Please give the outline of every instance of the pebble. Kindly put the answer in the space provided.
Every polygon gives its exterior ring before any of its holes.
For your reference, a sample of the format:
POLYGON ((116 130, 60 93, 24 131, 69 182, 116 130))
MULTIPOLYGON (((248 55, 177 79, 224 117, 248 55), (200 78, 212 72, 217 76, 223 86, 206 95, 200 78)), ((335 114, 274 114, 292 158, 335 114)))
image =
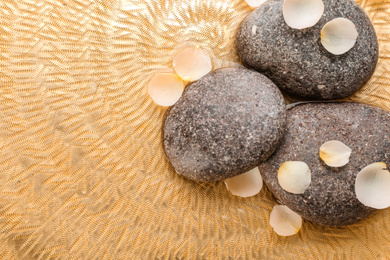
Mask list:
POLYGON ((315 26, 302 30, 292 29, 285 23, 282 12, 283 0, 269 0, 251 13, 242 23, 236 37, 236 48, 243 64, 262 73, 271 79, 280 89, 294 98, 319 100, 336 99, 346 97, 359 90, 372 75, 375 69, 378 59, 378 42, 374 28, 370 20, 362 8, 352 0, 323 0, 325 8, 323 16, 315 26), (345 17, 354 23, 359 34, 357 41, 353 48, 344 54, 336 55, 329 53, 322 45, 320 40, 321 30, 326 23, 338 17, 345 17))
POLYGON ((163 129, 164 147, 167 156, 177 173, 192 180, 203 182, 210 182, 222 180, 241 174, 255 167, 264 161, 274 152, 281 140, 285 127, 285 104, 282 94, 272 81, 259 73, 245 68, 223 68, 215 70, 188 86, 179 100, 167 113, 163 129))
POLYGON ((287 119, 286 132, 281 144, 275 153, 263 164, 259 168, 265 183, 278 200, 308 220, 321 225, 330 226, 340 226, 349 225, 364 219, 377 211, 360 203, 356 197, 354 189, 356 176, 363 167, 375 162, 384 162, 390 166, 390 113, 374 106, 355 103, 325 103, 321 102, 302 104, 287 110, 287 119), (277 173, 280 165, 286 161, 302 161, 308 164, 312 174, 312 181, 308 189, 302 194, 294 194, 284 191, 280 186, 277 179, 277 173), (326 165, 319 157, 319 151, 321 144, 331 140, 337 140, 342 142, 353 150, 348 164, 339 168, 333 168, 326 165))

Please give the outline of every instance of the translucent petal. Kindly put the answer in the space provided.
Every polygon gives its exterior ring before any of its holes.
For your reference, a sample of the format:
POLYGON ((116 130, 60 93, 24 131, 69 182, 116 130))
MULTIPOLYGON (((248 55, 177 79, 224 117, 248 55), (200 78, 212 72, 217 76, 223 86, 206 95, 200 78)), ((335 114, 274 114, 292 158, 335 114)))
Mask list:
POLYGON ((301 228, 302 224, 302 217, 290 209, 286 206, 282 205, 275 205, 271 213, 270 218, 270 224, 273 228, 276 233, 281 236, 289 236, 297 234, 301 228))
POLYGON ((351 49, 355 45, 358 35, 356 28, 353 22, 345 18, 336 18, 324 25, 321 32, 321 42, 325 49, 331 53, 336 55, 340 55, 345 53, 351 49))
POLYGON ((322 0, 285 0, 283 4, 283 13, 284 19, 287 25, 295 29, 302 29, 314 26, 318 22, 322 16, 324 12, 324 5, 322 0))
POLYGON ((243 197, 249 197, 254 196, 260 192, 262 188, 263 184, 263 181, 260 173, 258 168, 257 167, 247 172, 237 176, 225 180, 225 184, 227 188, 233 195, 243 197))
POLYGON ((303 194, 310 185, 311 181, 311 172, 308 166, 305 162, 295 161, 287 161, 281 165, 278 171, 278 180, 281 187, 288 192, 295 194, 303 194))
POLYGON ((176 72, 183 80, 188 81, 195 81, 202 77, 208 73, 212 70, 212 65, 211 60, 209 56, 206 52, 201 49, 194 47, 187 47, 176 54, 173 60, 173 65, 176 72))
POLYGON ((258 7, 267 1, 268 0, 245 0, 245 1, 250 7, 254 8, 258 7))
POLYGON ((174 104, 178 101, 182 94, 184 90, 184 84, 182 80, 177 75, 169 73, 160 73, 153 76, 148 85, 148 92, 150 96, 156 104, 163 106, 170 106, 174 104))
POLYGON ((334 167, 341 167, 346 165, 349 161, 350 156, 352 152, 352 149, 347 146, 343 143, 339 141, 335 140, 330 141, 326 142, 320 147, 319 157, 329 166, 334 167))
POLYGON ((386 208, 390 206, 390 172, 386 169, 387 167, 385 163, 381 162, 377 162, 369 165, 363 168, 358 174, 356 178, 355 187, 355 193, 359 201, 366 206, 371 207, 377 209, 382 209, 386 208))

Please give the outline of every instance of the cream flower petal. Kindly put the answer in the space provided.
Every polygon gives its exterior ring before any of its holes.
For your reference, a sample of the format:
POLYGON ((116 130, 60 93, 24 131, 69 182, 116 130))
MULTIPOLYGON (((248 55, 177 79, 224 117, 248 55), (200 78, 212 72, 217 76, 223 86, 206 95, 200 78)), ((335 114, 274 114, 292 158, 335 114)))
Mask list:
POLYGON ((283 13, 284 19, 288 26, 295 29, 302 29, 311 27, 315 25, 319 21, 322 16, 324 12, 324 5, 322 0, 285 0, 283 4, 283 13))
POLYGON ((309 186, 311 182, 311 172, 308 166, 305 162, 297 161, 287 161, 281 165, 278 171, 278 180, 281 187, 288 192, 295 194, 303 194, 309 186))
POLYGON ((208 73, 212 70, 212 65, 211 60, 208 54, 204 50, 194 47, 187 47, 176 54, 173 60, 173 66, 176 72, 183 80, 188 81, 195 81, 202 77, 208 73))
POLYGON ((324 25, 321 32, 321 42, 325 49, 331 53, 336 55, 340 55, 345 53, 349 51, 355 44, 358 36, 358 33, 355 26, 353 22, 345 18, 336 18, 324 25))
POLYGON ((257 167, 247 172, 242 174, 225 180, 225 184, 227 188, 233 195, 243 197, 249 197, 254 196, 257 194, 261 191, 263 185, 263 181, 260 173, 258 168, 257 167))
POLYGON ((390 207, 390 172, 386 169, 387 167, 385 163, 381 162, 377 162, 369 165, 363 168, 358 174, 356 178, 355 187, 355 193, 359 201, 366 206, 371 207, 377 209, 382 209, 390 207))
POLYGON ((330 141, 326 142, 322 145, 321 144, 319 155, 322 160, 329 166, 334 167, 341 167, 346 165, 349 161, 350 156, 352 152, 352 149, 347 146, 343 143, 339 141, 335 140, 330 141))
POLYGON ((302 224, 302 217, 290 209, 286 206, 282 205, 275 205, 271 213, 270 218, 270 224, 273 229, 278 235, 283 236, 289 236, 297 234, 301 228, 302 224))
POLYGON ((184 90, 184 84, 182 80, 177 75, 169 73, 159 73, 154 75, 150 81, 148 85, 148 92, 150 96, 156 104, 163 106, 170 106, 174 104, 178 101, 182 94, 184 90))
POLYGON ((267 1, 268 0, 245 0, 245 1, 250 7, 254 8, 258 7, 267 1))

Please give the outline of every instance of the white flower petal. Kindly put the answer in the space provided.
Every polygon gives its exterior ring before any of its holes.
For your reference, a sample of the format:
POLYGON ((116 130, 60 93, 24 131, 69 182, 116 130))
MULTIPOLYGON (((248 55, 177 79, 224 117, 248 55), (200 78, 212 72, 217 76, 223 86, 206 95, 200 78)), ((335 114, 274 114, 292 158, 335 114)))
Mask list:
POLYGON ((386 169, 387 167, 385 163, 381 162, 377 162, 369 165, 363 168, 358 174, 356 178, 355 187, 355 193, 359 201, 366 206, 371 207, 377 209, 382 209, 390 207, 390 172, 386 169))
POLYGON ((302 29, 311 27, 315 25, 319 21, 322 16, 324 12, 324 5, 322 0, 285 0, 283 4, 283 13, 284 19, 288 26, 295 29, 302 29))
POLYGON ((270 224, 273 228, 276 233, 281 236, 289 236, 297 234, 301 228, 302 224, 302 217, 290 209, 286 206, 282 205, 275 205, 271 213, 270 218, 270 224))
POLYGON ((355 26, 353 22, 345 18, 336 18, 324 25, 321 31, 321 42, 325 49, 331 53, 336 55, 340 55, 348 51, 355 45, 357 37, 358 37, 358 33, 355 26))
POLYGON ((245 0, 245 1, 250 7, 254 8, 258 7, 267 1, 268 0, 245 0))
POLYGON ((176 72, 183 80, 188 81, 195 81, 202 77, 208 73, 212 70, 212 65, 211 60, 209 56, 206 52, 201 49, 194 47, 187 47, 176 54, 173 60, 173 65, 176 72))
POLYGON ((184 84, 182 80, 177 75, 169 73, 159 73, 154 75, 150 81, 148 85, 148 92, 150 96, 156 104, 163 106, 170 106, 174 104, 178 101, 182 94, 184 90, 184 84))
POLYGON ((311 172, 308 165, 304 162, 298 161, 287 161, 281 165, 278 171, 278 180, 281 187, 288 192, 295 194, 303 194, 309 186, 311 182, 311 172))
POLYGON ((319 155, 322 160, 329 166, 334 167, 341 167, 346 165, 349 161, 350 156, 352 151, 352 149, 347 146, 343 143, 339 141, 335 140, 330 141, 326 142, 322 145, 321 144, 319 155))
POLYGON ((261 191, 263 185, 263 181, 260 173, 258 168, 257 167, 247 172, 242 174, 225 180, 225 184, 227 188, 233 195, 243 197, 249 197, 254 196, 257 194, 261 191))

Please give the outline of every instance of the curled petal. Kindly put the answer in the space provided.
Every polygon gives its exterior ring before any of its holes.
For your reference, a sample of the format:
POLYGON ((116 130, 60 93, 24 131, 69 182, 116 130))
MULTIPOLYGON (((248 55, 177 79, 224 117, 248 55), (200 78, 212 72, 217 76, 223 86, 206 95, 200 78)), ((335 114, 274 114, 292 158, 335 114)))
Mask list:
POLYGON ((254 196, 257 194, 261 191, 263 185, 263 181, 258 168, 257 167, 247 172, 242 174, 225 180, 225 184, 227 188, 233 195, 241 197, 249 197, 254 196))
POLYGON ((303 194, 309 186, 311 182, 311 172, 308 166, 305 162, 295 161, 287 161, 281 165, 278 171, 278 180, 281 187, 288 192, 295 194, 303 194))
POLYGON ((156 104, 163 106, 170 106, 174 104, 178 101, 182 94, 184 90, 184 83, 177 75, 169 73, 159 73, 154 75, 150 81, 148 85, 148 92, 150 96, 156 104))
POLYGON ((376 162, 378 163, 373 163, 363 168, 358 174, 356 178, 355 187, 355 193, 359 201, 366 206, 371 207, 377 209, 382 209, 386 208, 390 206, 390 172, 386 169, 387 167, 385 163, 381 162, 376 162))
POLYGON ((321 32, 321 42, 325 49, 331 53, 336 55, 340 55, 345 53, 349 51, 355 44, 358 36, 358 33, 355 26, 353 22, 345 18, 336 18, 324 25, 321 32))
POLYGON ((302 29, 311 27, 315 25, 319 21, 322 16, 324 12, 324 5, 322 0, 285 0, 283 4, 283 13, 284 19, 288 26, 295 29, 302 29))
POLYGON ((208 54, 204 50, 194 47, 187 47, 176 54, 173 60, 173 66, 176 72, 183 80, 188 81, 195 81, 202 77, 208 73, 212 70, 212 65, 211 60, 208 54))
POLYGON ((254 8, 258 7, 267 1, 268 0, 245 0, 245 1, 250 7, 254 8))
POLYGON ((319 155, 322 160, 329 166, 334 167, 341 167, 346 165, 349 161, 350 156, 352 152, 352 149, 347 146, 343 143, 339 141, 335 140, 330 141, 326 142, 322 145, 321 144, 319 155))
POLYGON ((301 228, 302 224, 302 217, 290 209, 286 206, 282 205, 275 205, 271 213, 270 218, 270 224, 273 228, 276 233, 281 236, 289 236, 297 234, 301 228))

